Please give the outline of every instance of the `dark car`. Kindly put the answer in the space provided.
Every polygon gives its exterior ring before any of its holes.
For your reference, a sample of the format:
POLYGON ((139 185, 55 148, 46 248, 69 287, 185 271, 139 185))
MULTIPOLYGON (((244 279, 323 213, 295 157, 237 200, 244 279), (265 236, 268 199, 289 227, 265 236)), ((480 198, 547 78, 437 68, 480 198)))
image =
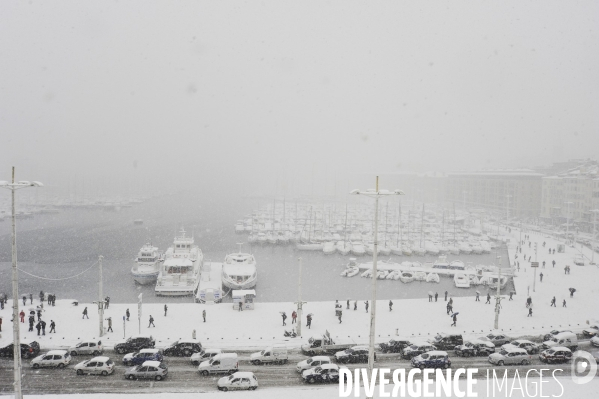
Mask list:
POLYGON ((437 349, 444 350, 448 350, 453 349, 457 346, 463 344, 463 338, 461 334, 445 334, 441 333, 436 335, 432 343, 437 349))
POLYGON ((123 360, 123 364, 128 365, 138 365, 142 364, 146 361, 155 361, 162 362, 163 357, 158 349, 143 349, 138 352, 134 353, 130 353, 124 356, 123 360))
POLYGON ((154 348, 155 344, 155 340, 150 336, 146 336, 140 335, 131 337, 124 342, 119 343, 114 346, 114 349, 117 353, 122 354, 134 352, 138 351, 142 349, 150 348, 154 348))
POLYGON ((477 340, 473 340, 464 343, 463 345, 457 345, 454 349, 456 356, 468 357, 475 356, 487 356, 495 352, 495 345, 488 341, 477 340))
POLYGON ((391 340, 387 343, 382 343, 379 345, 381 352, 386 353, 400 353, 403 349, 411 344, 408 340, 391 340))
MULTIPOLYGON (((335 355, 336 360, 340 363, 363 363, 368 362, 369 352, 368 346, 354 346, 354 347, 341 351, 337 352, 335 355)), ((374 359, 376 362, 376 352, 374 355, 374 359)))
MULTIPOLYGON (((36 341, 32 341, 32 342, 28 344, 24 343, 21 343, 21 357, 25 359, 32 358, 38 356, 40 352, 40 346, 36 341)), ((12 358, 14 357, 13 349, 14 347, 12 343, 0 349, 0 356, 12 358)))
POLYGON ((407 347, 401 352, 401 357, 405 359, 410 359, 423 353, 430 351, 436 350, 436 347, 429 343, 417 343, 419 344, 414 344, 407 347))
POLYGON ((446 351, 438 351, 434 350, 417 356, 412 358, 411 362, 412 366, 418 368, 422 369, 429 368, 445 368, 451 367, 451 362, 446 351))
POLYGON ((539 354, 539 358, 542 362, 549 363, 565 363, 572 359, 572 353, 569 348, 563 347, 554 347, 543 351, 539 354))
POLYGON ((200 342, 195 340, 179 340, 181 341, 176 341, 167 347, 163 351, 164 356, 190 356, 195 353, 199 353, 202 352, 202 346, 200 342))
POLYGON ((337 383, 339 380, 339 367, 334 364, 325 364, 318 367, 303 371, 302 377, 305 381, 309 383, 324 382, 332 382, 337 383))

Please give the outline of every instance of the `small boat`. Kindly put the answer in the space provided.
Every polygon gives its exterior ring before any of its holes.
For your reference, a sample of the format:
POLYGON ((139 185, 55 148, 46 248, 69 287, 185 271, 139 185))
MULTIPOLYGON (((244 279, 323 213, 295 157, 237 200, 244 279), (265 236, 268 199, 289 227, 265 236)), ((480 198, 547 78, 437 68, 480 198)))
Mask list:
POLYGON ((247 238, 248 243, 252 244, 256 243, 258 238, 256 237, 258 236, 253 233, 250 233, 248 236, 248 240, 247 238))
POLYGON ((402 251, 403 255, 407 256, 411 256, 413 253, 412 249, 411 248, 407 246, 403 246, 402 249, 402 251))
POLYGON ((270 231, 266 233, 266 239, 269 244, 277 244, 277 237, 275 233, 271 231, 270 231))
POLYGON ((345 256, 349 254, 351 251, 352 246, 351 245, 349 242, 343 241, 338 241, 336 245, 336 251, 345 256))
POLYGON ((475 286, 480 284, 479 278, 474 274, 469 274, 471 275, 468 275, 470 282, 471 285, 475 285, 475 286))
POLYGON ((430 242, 425 242, 425 246, 424 248, 426 252, 427 253, 435 256, 439 255, 439 251, 440 252, 438 248, 434 243, 430 242))
POLYGON ((356 242, 351 242, 351 253, 356 256, 361 256, 365 255, 366 252, 364 246, 361 242, 356 242))
POLYGON ((277 243, 282 245, 286 245, 290 243, 289 237, 286 232, 280 231, 278 231, 277 234, 277 243))
POLYGON ((323 243, 317 243, 313 242, 311 243, 296 243, 296 247, 298 250, 317 251, 322 251, 323 249, 323 243))
POLYGON ((431 272, 426 276, 426 280, 424 281, 431 283, 439 283, 440 281, 439 275, 436 273, 431 272))
POLYGON ((419 281, 425 281, 427 276, 426 272, 422 271, 416 271, 414 274, 414 280, 419 281))
POLYGON ((403 255, 403 251, 401 247, 399 246, 390 246, 390 252, 395 255, 401 256, 403 255))
POLYGON ((135 219, 134 222, 135 225, 142 225, 144 223, 143 219, 135 219))
POLYGON ((460 273, 456 273, 454 277, 454 283, 457 288, 469 288, 470 286, 470 281, 467 275, 460 273))
POLYGON ((257 242, 262 245, 266 244, 267 240, 267 238, 264 232, 259 232, 257 236, 257 242))
POLYGON ((466 243, 460 243, 458 248, 461 253, 467 254, 471 254, 472 252, 472 248, 466 243))
POLYGON ((404 283, 409 283, 413 281, 414 279, 414 274, 410 272, 402 272, 400 277, 400 281, 401 281, 404 283))
POLYGON ((397 270, 394 270, 390 272, 386 277, 387 280, 393 280, 398 279, 400 274, 401 273, 397 270), (397 278, 396 277, 397 275, 397 278))
POLYGON ((383 270, 381 271, 377 271, 377 278, 380 279, 385 279, 389 273, 389 271, 383 270))
POLYGON ((418 256, 422 256, 426 255, 426 252, 425 248, 418 246, 414 246, 416 247, 412 247, 412 250, 414 254, 418 256))
POLYGON ((483 249, 481 245, 477 242, 471 245, 472 251, 472 253, 477 254, 481 254, 483 253, 483 249))
MULTIPOLYGON (((499 276, 488 276, 488 284, 489 288, 494 289, 498 288, 497 287, 497 283, 499 279, 499 276)), ((505 285, 506 287, 508 281, 508 277, 506 276, 501 276, 500 279, 500 290, 505 288, 505 285)))
POLYGON ((329 241, 324 243, 322 249, 324 254, 329 255, 334 254, 336 251, 337 250, 335 244, 331 241, 329 241))
POLYGON ((356 276, 359 272, 360 271, 359 267, 355 266, 357 267, 350 267, 348 273, 347 272, 347 277, 351 277, 356 276))
POLYGON ((378 247, 379 253, 379 254, 384 256, 388 256, 391 254, 391 250, 390 247, 384 244, 378 247))
POLYGON ((372 269, 367 269, 366 271, 361 274, 361 277, 369 278, 372 277, 372 269))

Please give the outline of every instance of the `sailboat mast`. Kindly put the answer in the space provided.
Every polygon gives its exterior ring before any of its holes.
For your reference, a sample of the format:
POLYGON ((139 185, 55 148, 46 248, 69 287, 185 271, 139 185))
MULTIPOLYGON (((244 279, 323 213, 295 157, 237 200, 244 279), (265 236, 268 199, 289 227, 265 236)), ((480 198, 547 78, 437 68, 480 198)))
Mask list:
POLYGON ((424 217, 425 209, 425 205, 423 202, 423 205, 421 217, 421 222, 420 247, 422 248, 423 231, 424 217))

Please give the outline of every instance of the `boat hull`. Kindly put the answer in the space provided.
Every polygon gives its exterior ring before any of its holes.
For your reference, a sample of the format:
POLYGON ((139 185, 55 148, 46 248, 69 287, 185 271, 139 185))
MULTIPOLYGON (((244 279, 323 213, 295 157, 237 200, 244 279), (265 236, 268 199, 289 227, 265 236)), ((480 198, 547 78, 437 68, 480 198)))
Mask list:
POLYGON ((144 285, 155 284, 159 273, 159 271, 157 271, 153 273, 145 273, 135 272, 134 273, 133 268, 131 272, 135 282, 141 285, 144 285))
POLYGON ((251 289, 255 287, 257 283, 257 276, 256 278, 250 279, 247 280, 241 283, 234 282, 228 279, 222 278, 222 284, 226 287, 235 290, 251 289))

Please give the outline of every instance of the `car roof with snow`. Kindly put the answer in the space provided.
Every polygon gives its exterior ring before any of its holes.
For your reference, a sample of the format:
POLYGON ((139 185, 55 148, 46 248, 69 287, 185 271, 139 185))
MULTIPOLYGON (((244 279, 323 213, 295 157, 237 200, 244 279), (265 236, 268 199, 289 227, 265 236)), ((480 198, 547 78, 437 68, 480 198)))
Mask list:
POLYGON ((239 378, 255 378, 255 376, 253 372, 243 371, 241 372, 236 372, 232 374, 232 377, 239 378))
POLYGON ((109 357, 105 356, 99 356, 91 359, 90 362, 92 361, 101 362, 107 362, 109 359, 109 357))
POLYGON ((51 350, 47 352, 46 355, 64 355, 68 353, 66 350, 51 350))
POLYGON ((516 352, 525 353, 523 354, 528 354, 528 353, 525 349, 521 348, 512 345, 504 348, 502 349, 509 353, 516 352))
POLYGON ((339 370, 339 366, 335 364, 331 363, 327 364, 324 364, 320 366, 318 366, 318 368, 325 369, 330 369, 339 370))
POLYGON ((161 363, 158 361, 146 361, 144 362, 143 362, 142 366, 155 367, 159 367, 161 363))
POLYGON ((442 351, 434 350, 433 351, 429 351, 425 353, 429 355, 430 356, 448 356, 448 355, 446 351, 442 351))
POLYGON ((564 347, 553 347, 547 350, 548 351, 563 351, 570 352, 572 351, 568 348, 564 347))
POLYGON ((159 349, 149 348, 145 348, 147 349, 142 349, 138 352, 141 353, 150 353, 154 354, 159 352, 159 349))
POLYGON ((311 358, 313 362, 314 361, 321 361, 326 360, 330 361, 330 357, 328 356, 315 356, 311 358))

